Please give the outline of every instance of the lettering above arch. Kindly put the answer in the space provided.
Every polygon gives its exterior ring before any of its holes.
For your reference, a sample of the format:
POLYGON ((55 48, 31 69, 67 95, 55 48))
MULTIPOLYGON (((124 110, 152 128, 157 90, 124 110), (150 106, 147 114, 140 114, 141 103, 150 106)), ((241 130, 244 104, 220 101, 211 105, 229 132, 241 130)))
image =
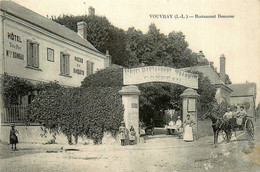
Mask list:
POLYGON ((182 85, 186 87, 197 89, 198 89, 198 75, 189 73, 182 70, 168 67, 160 66, 146 66, 148 67, 143 67, 127 69, 123 69, 123 84, 126 85, 134 85, 151 82, 165 82, 177 84, 182 85))

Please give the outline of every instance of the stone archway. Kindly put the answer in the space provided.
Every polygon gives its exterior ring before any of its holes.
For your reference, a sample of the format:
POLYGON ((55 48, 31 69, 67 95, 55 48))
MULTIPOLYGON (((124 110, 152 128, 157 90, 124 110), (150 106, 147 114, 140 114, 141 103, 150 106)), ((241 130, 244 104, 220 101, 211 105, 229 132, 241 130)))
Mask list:
POLYGON ((197 139, 197 99, 200 95, 193 88, 198 89, 198 76, 196 75, 185 72, 172 68, 160 66, 148 66, 150 67, 145 67, 129 69, 124 69, 123 75, 124 81, 124 85, 120 91, 119 92, 122 96, 122 102, 125 108, 124 115, 124 119, 126 126, 129 129, 132 125, 135 129, 138 143, 139 139, 139 96, 141 92, 136 85, 137 84, 145 83, 150 82, 166 82, 173 83, 181 85, 188 87, 192 87, 185 90, 181 95, 183 99, 183 109, 182 107, 183 120, 185 120, 188 113, 192 115, 196 124, 194 128, 196 137, 197 139))

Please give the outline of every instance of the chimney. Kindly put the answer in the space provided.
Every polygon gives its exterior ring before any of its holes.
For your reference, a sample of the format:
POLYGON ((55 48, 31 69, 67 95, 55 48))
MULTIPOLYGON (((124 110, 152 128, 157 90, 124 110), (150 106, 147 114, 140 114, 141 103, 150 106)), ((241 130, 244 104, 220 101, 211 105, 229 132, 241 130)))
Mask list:
POLYGON ((94 8, 91 6, 90 5, 88 9, 89 15, 95 15, 95 8, 94 8))
POLYGON ((105 68, 110 67, 111 67, 111 62, 112 58, 110 54, 109 56, 109 52, 110 51, 106 50, 106 54, 105 65, 104 64, 105 68))
POLYGON ((205 60, 205 57, 202 51, 199 51, 199 53, 197 53, 198 57, 198 62, 201 63, 205 60))
POLYGON ((87 23, 83 21, 79 22, 77 24, 77 30, 78 32, 77 33, 83 38, 87 40, 87 23))
POLYGON ((225 83, 225 76, 226 78, 225 73, 226 75, 225 70, 225 59, 226 59, 223 53, 220 58, 220 78, 223 83, 225 83))

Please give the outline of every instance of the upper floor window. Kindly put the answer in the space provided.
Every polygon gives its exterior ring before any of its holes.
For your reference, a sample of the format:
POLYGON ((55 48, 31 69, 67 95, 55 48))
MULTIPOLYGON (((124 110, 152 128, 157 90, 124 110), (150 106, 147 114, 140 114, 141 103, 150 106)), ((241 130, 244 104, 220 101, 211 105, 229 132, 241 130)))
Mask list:
POLYGON ((35 68, 39 68, 39 44, 35 42, 28 40, 27 43, 27 66, 33 67, 35 68))
POLYGON ((61 52, 60 55, 60 73, 63 75, 69 75, 70 73, 70 63, 69 59, 70 55, 66 53, 61 52))
POLYGON ((94 63, 90 61, 87 61, 87 76, 88 76, 92 74, 93 74, 94 70, 94 63))

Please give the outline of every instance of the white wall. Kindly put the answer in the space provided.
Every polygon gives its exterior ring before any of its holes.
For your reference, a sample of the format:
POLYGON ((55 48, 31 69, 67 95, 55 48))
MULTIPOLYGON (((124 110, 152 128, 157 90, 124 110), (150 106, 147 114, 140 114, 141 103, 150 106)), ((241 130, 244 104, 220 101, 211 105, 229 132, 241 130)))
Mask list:
POLYGON ((5 37, 6 37, 4 45, 5 47, 5 56, 6 54, 6 50, 22 54, 25 58, 23 60, 16 58, 6 57, 5 64, 5 70, 8 74, 28 79, 47 82, 52 81, 58 81, 60 85, 75 86, 80 86, 81 82, 86 76, 86 61, 89 60, 94 62, 94 72, 98 70, 104 68, 104 63, 105 59, 105 55, 100 54, 99 53, 99 58, 96 52, 90 53, 53 38, 33 29, 18 23, 10 20, 6 20, 5 37), (27 39, 33 40, 39 43, 39 69, 42 71, 27 68, 27 39), (67 52, 70 56, 70 77, 60 76, 60 51, 67 52), (48 61, 47 58, 47 48, 50 48, 54 50, 54 62, 48 61), (12 33, 15 35, 20 37, 22 41, 17 41, 8 39, 8 33, 12 33), (73 68, 83 70, 85 75, 80 75, 76 73, 73 73, 73 68), (75 56, 83 59, 83 63, 78 62, 75 60, 75 56), (103 56, 104 58, 100 57, 103 56))

